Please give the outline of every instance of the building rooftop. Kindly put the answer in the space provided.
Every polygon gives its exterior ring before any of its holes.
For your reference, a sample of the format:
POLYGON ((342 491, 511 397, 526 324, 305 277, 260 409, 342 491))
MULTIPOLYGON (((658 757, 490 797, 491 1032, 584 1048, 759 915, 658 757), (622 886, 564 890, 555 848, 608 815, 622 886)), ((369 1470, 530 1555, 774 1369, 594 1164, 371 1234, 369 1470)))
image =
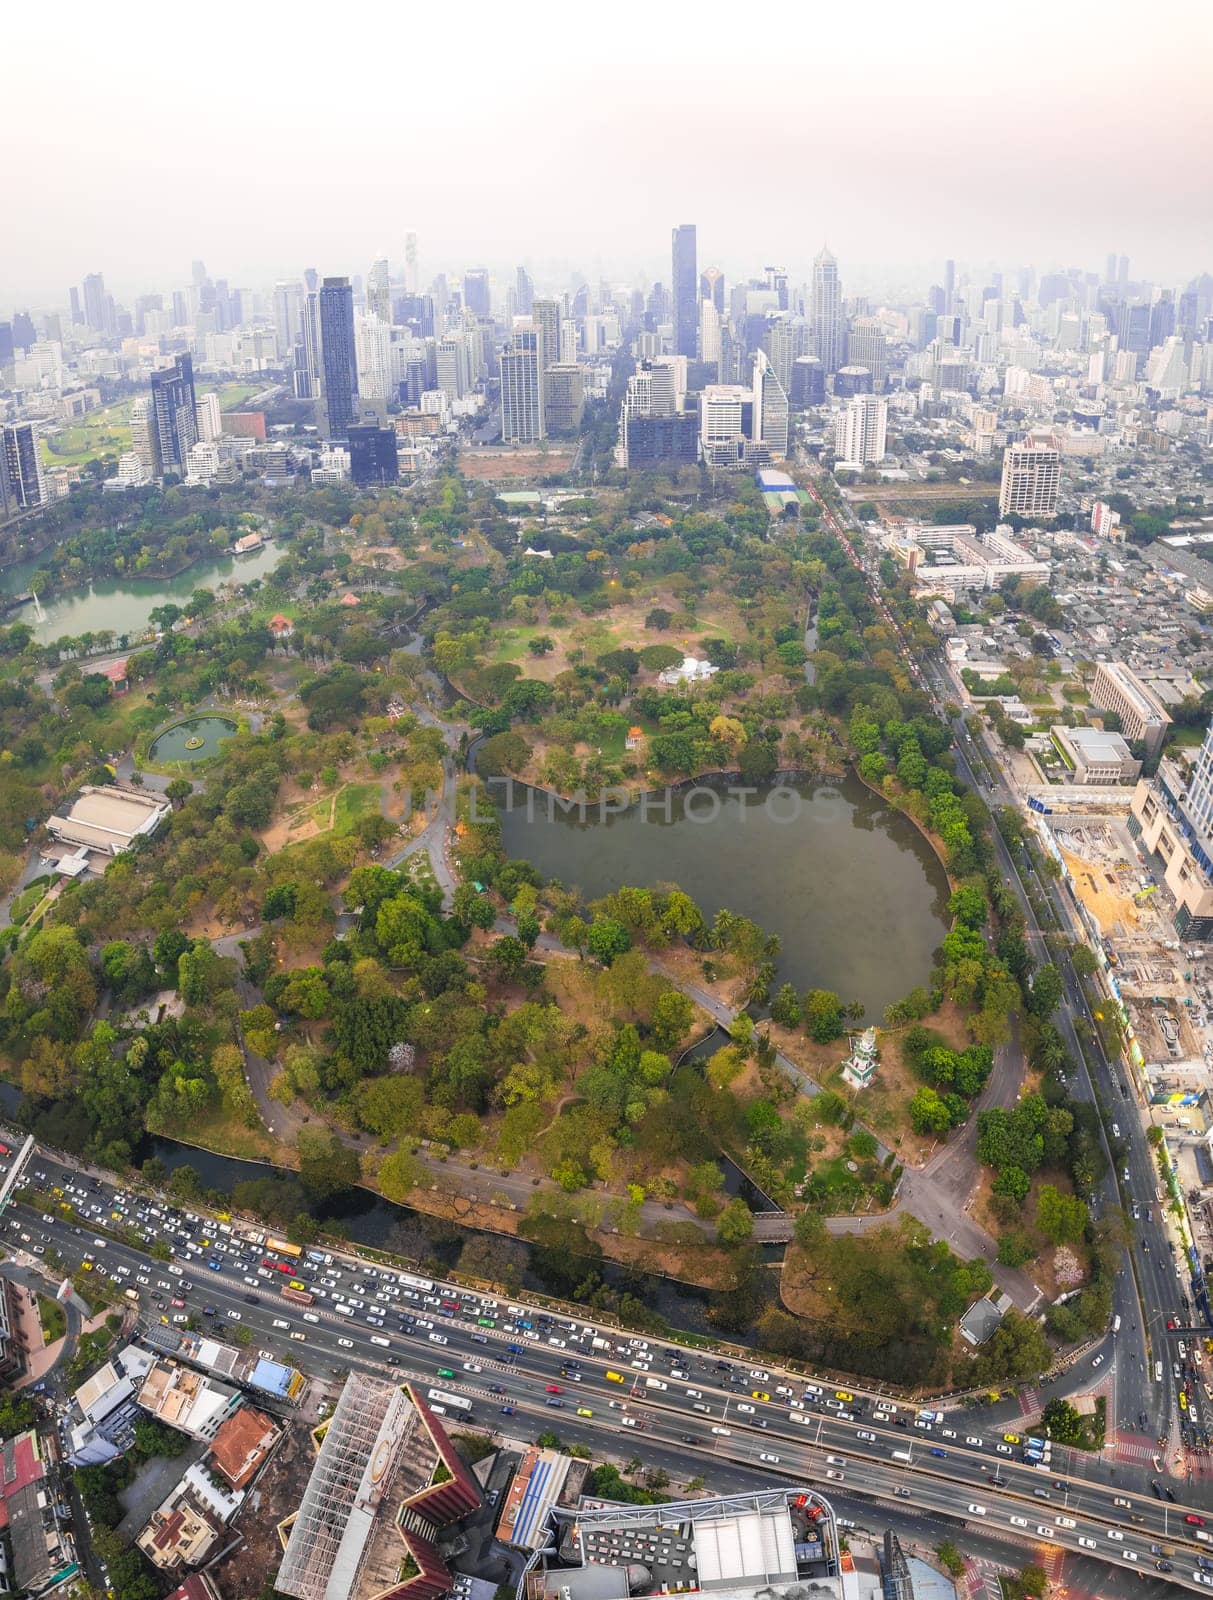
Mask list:
POLYGON ((139 794, 113 785, 89 786, 83 788, 67 810, 48 819, 48 829, 58 837, 72 843, 111 852, 127 848, 137 837, 154 832, 171 805, 160 793, 139 794))
POLYGON ((273 1449, 280 1431, 269 1418, 246 1404, 221 1424, 210 1444, 211 1456, 218 1471, 236 1488, 243 1488, 254 1476, 273 1449))
POLYGON ((547 1517, 557 1502, 568 1475, 570 1458, 554 1450, 530 1448, 526 1451, 507 1492, 497 1526, 497 1536, 502 1542, 528 1549, 540 1548, 547 1537, 547 1517))

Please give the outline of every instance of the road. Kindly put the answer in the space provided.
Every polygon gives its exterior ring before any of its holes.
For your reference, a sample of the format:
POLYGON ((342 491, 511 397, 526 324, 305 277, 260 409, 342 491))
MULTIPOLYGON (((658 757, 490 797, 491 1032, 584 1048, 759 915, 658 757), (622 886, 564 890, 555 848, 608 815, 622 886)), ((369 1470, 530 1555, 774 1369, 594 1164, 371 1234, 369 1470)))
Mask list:
MULTIPOLYGON (((260 1265, 262 1251, 246 1246, 243 1269, 226 1259, 215 1272, 174 1238, 175 1259, 165 1263, 97 1231, 95 1221, 45 1220, 41 1209, 13 1202, 4 1217, 5 1243, 25 1251, 49 1242, 73 1270, 89 1252, 111 1277, 124 1266, 147 1320, 170 1314, 168 1295, 176 1293, 219 1334, 243 1324, 257 1347, 323 1377, 353 1366, 373 1370, 389 1362, 398 1374, 466 1396, 478 1424, 491 1429, 550 1428, 612 1454, 669 1450, 685 1476, 695 1472, 726 1487, 737 1467, 765 1469, 777 1479, 801 1479, 896 1508, 905 1488, 914 1507, 1023 1544, 1079 1552, 1142 1572, 1164 1558, 1175 1562, 1174 1581, 1193 1587, 1187 1572, 1207 1544, 1213 1556, 1213 1492, 1201 1483, 1171 1504, 1150 1494, 1151 1466, 1112 1466, 1105 1458, 1058 1449, 1048 1470, 1033 1468, 990 1425, 988 1413, 954 1411, 932 1425, 873 1396, 807 1384, 804 1377, 772 1368, 724 1363, 660 1340, 632 1341, 615 1329, 489 1308, 455 1286, 436 1284, 425 1306, 388 1296, 370 1265, 340 1255, 341 1293, 366 1305, 352 1317, 337 1315, 328 1296, 306 1312, 279 1299, 273 1288, 282 1279, 260 1265), (591 1349, 591 1336, 608 1341, 610 1350, 591 1349), (499 1420, 502 1405, 514 1408, 509 1423, 499 1420), (365 1320, 381 1314, 382 1331, 365 1320)), ((36 1155, 30 1177, 46 1191, 75 1181, 74 1168, 36 1155)), ((127 1200, 109 1184, 92 1180, 92 1200, 106 1215, 127 1200)), ((292 1267, 316 1290, 327 1267, 292 1267)), ((193 1238, 209 1237, 200 1218, 193 1238)))

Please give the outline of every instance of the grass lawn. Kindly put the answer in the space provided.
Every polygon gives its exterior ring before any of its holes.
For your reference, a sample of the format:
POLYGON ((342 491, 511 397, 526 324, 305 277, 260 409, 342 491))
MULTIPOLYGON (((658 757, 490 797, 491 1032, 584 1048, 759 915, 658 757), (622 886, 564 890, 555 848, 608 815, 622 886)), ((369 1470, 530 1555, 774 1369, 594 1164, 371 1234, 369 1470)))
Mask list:
MULTIPOLYGON (((630 754, 634 757, 640 753, 626 751, 627 727, 622 727, 605 737, 601 747, 603 756, 607 761, 616 762, 621 761, 630 754)), ((647 737, 651 737, 659 731, 659 725, 650 719, 631 717, 628 721, 628 726, 640 726, 647 737)))
POLYGON ((133 401, 125 401, 94 411, 77 423, 64 428, 43 443, 43 465, 49 467, 64 465, 80 465, 107 455, 120 455, 131 448, 130 417, 133 401))
POLYGON ((379 783, 347 783, 337 794, 334 808, 333 831, 339 837, 349 834, 362 816, 379 812, 381 789, 379 783))
MULTIPOLYGON (((193 1118, 188 1131, 190 1143, 207 1150, 247 1160, 270 1161, 283 1168, 290 1164, 289 1147, 280 1144, 260 1126, 252 1130, 245 1123, 220 1108, 201 1113, 193 1118)), ((181 1129, 163 1129, 166 1135, 180 1136, 181 1129)))
POLYGON ((66 1313, 58 1301, 50 1297, 38 1294, 38 1311, 45 1343, 49 1345, 65 1336, 67 1329, 66 1313))
POLYGON ((1206 730, 1198 726, 1177 726, 1173 724, 1168 734, 1167 743, 1168 747, 1193 748, 1199 746, 1203 741, 1206 730))

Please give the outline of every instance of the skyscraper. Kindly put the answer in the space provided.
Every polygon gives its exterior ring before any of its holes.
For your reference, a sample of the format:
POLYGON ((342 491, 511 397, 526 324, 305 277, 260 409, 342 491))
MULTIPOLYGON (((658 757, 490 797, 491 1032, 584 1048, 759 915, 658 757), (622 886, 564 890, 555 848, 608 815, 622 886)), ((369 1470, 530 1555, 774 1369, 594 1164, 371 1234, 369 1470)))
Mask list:
POLYGON ((151 379, 151 424, 154 431, 160 473, 185 474, 188 451, 198 440, 197 406, 191 356, 185 353, 175 358, 172 366, 153 372, 151 379))
POLYGON ((491 315, 491 299, 488 269, 479 268, 466 271, 463 276, 463 304, 477 316, 488 319, 491 315))
POLYGON ((321 379, 321 391, 325 407, 327 437, 344 438, 355 413, 354 402, 358 391, 352 287, 347 277, 324 277, 318 295, 321 379))
POLYGON ((516 271, 516 300, 518 313, 525 316, 531 314, 534 298, 534 288, 532 279, 524 266, 519 265, 516 271))
POLYGON ((811 297, 811 319, 816 352, 827 374, 834 374, 841 363, 843 330, 841 290, 836 259, 825 246, 814 261, 811 297))
POLYGON ((584 369, 578 364, 557 364, 546 367, 543 374, 543 414, 546 433, 555 436, 572 436, 577 434, 581 426, 584 413, 584 369))
POLYGON ((1050 518, 1055 515, 1060 476, 1060 451, 1054 443, 1042 444, 1029 439, 1009 446, 1004 450, 999 502, 999 516, 1016 515, 1027 518, 1050 518))
POLYGON ((74 285, 69 288, 69 295, 71 315, 72 325, 82 325, 84 321, 84 315, 81 303, 79 289, 74 285))
POLYGON ((782 459, 787 456, 789 421, 789 411, 787 394, 765 352, 759 348, 755 357, 753 380, 753 436, 755 441, 764 443, 772 459, 782 459))
POLYGON ((287 358, 302 333, 301 298, 301 289, 298 282, 280 281, 274 286, 274 313, 277 348, 280 360, 287 358))
POLYGON ((94 331, 105 332, 107 328, 107 312, 106 296, 103 277, 100 273, 91 273, 84 278, 83 287, 85 318, 88 327, 94 331))
POLYGON ((887 372, 887 342, 883 324, 875 317, 857 317, 851 327, 848 345, 848 364, 865 368, 871 373, 874 387, 878 391, 884 389, 887 372))
POLYGON ((366 290, 366 308, 369 313, 377 317, 385 324, 391 324, 391 300, 389 280, 389 265, 386 257, 381 256, 373 262, 367 277, 366 290))
POLYGON ((561 361, 561 308, 559 300, 547 298, 534 298, 530 312, 534 329, 539 337, 539 349, 541 365, 545 368, 561 361))
POLYGON ((543 405, 543 385, 538 346, 538 336, 534 328, 519 328, 515 330, 511 344, 502 351, 500 363, 501 379, 502 436, 506 443, 532 443, 545 437, 543 405))
POLYGON ((33 508, 46 502, 46 491, 37 439, 32 424, 27 421, 4 426, 0 439, 0 450, 3 460, 0 470, 9 501, 19 508, 33 508))
POLYGON ((452 401, 463 398, 470 387, 470 376, 466 341, 462 333, 454 332, 436 342, 436 367, 437 387, 452 401))
POLYGON ((718 314, 723 317, 725 310, 725 281, 723 271, 717 267, 705 268, 700 277, 700 298, 712 301, 718 314))
POLYGON ((672 230, 672 281, 674 336, 674 353, 694 359, 697 353, 698 319, 698 284, 696 228, 694 224, 682 224, 672 230))

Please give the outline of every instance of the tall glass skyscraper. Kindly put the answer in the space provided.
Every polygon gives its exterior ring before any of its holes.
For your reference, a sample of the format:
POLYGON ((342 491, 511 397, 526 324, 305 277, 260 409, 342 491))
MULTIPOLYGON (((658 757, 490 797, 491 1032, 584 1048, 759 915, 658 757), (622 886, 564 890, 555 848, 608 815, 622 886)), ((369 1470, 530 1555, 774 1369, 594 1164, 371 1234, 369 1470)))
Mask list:
POLYGON ((189 451, 198 440, 197 410, 191 355, 184 354, 175 358, 173 365, 153 372, 151 376, 150 421, 155 436, 155 449, 160 472, 184 475, 189 451))
POLYGON ((697 248, 696 225, 683 223, 672 230, 672 280, 674 336, 674 353, 696 359, 699 318, 698 305, 699 280, 697 265, 697 248))
POLYGON ((352 286, 348 277, 325 277, 318 292, 321 377, 329 438, 344 438, 355 417, 355 401, 358 391, 352 286))
POLYGON ((843 334, 842 298, 837 262, 828 247, 824 247, 814 261, 811 300, 811 314, 816 353, 827 374, 833 374, 841 366, 843 334))

